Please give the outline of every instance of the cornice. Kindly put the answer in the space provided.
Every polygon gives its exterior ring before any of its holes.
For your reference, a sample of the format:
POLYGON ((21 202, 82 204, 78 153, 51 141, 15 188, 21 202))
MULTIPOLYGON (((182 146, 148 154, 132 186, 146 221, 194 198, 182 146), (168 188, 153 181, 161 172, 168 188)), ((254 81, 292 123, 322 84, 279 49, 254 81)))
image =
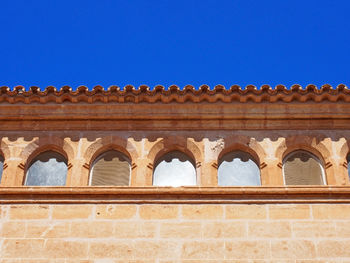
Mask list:
POLYGON ((258 88, 250 84, 244 88, 234 85, 227 89, 221 85, 217 85, 212 89, 206 85, 202 85, 197 90, 194 86, 188 85, 182 89, 175 85, 166 88, 160 85, 156 86, 152 89, 146 85, 142 85, 136 88, 134 86, 128 85, 123 88, 116 86, 111 86, 105 89, 101 86, 96 86, 90 90, 85 86, 80 86, 75 90, 68 86, 64 86, 59 90, 52 86, 48 86, 45 90, 41 91, 39 87, 33 86, 27 90, 22 86, 16 86, 12 90, 7 86, 0 87, 0 104, 14 104, 18 103, 31 104, 38 104, 54 103, 61 104, 66 102, 75 103, 138 103, 183 103, 190 102, 197 103, 206 102, 211 103, 222 102, 226 103, 237 102, 243 103, 252 102, 256 103, 267 102, 273 103, 276 102, 320 102, 324 101, 335 102, 350 102, 350 90, 346 85, 341 84, 334 88, 330 85, 326 84, 319 88, 314 85, 309 85, 304 88, 299 85, 294 85, 288 88, 282 85, 278 85, 274 88, 268 85, 264 85, 258 88))
POLYGON ((178 204, 266 204, 293 203, 350 203, 350 186, 309 186, 305 187, 293 186, 287 187, 181 187, 177 188, 165 187, 0 187, 0 204, 67 204, 71 203, 92 204, 150 204, 155 203, 178 204))

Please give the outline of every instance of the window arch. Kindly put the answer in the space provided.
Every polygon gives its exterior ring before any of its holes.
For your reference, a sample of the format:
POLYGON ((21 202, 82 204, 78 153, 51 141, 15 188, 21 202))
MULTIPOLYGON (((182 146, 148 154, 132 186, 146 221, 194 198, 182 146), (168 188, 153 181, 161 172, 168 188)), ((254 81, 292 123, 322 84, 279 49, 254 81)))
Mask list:
POLYGON ((154 171, 153 176, 153 185, 158 186, 171 186, 175 187, 182 186, 196 186, 196 174, 195 163, 190 157, 183 153, 179 151, 173 151, 164 155, 156 162, 154 171))
POLYGON ((254 159, 249 153, 241 151, 234 151, 226 154, 219 160, 218 177, 218 186, 257 186, 261 185, 260 175, 260 171, 259 167, 257 163, 254 159))
POLYGON ((289 154, 284 158, 283 163, 283 169, 284 179, 285 185, 323 185, 325 181, 324 169, 319 159, 314 155, 309 152, 302 150, 298 150, 289 154))
POLYGON ((89 184, 94 186, 103 185, 108 185, 129 186, 130 177, 131 169, 131 160, 124 154, 118 151, 114 150, 109 150, 99 155, 93 163, 90 173, 90 180, 89 184))
POLYGON ((0 182, 1 184, 2 175, 3 171, 4 159, 2 155, 0 155, 0 182))
POLYGON ((62 155, 54 151, 45 151, 34 158, 31 162, 27 171, 25 185, 34 186, 64 186, 66 183, 67 170, 68 170, 67 166, 67 162, 66 158, 62 155))

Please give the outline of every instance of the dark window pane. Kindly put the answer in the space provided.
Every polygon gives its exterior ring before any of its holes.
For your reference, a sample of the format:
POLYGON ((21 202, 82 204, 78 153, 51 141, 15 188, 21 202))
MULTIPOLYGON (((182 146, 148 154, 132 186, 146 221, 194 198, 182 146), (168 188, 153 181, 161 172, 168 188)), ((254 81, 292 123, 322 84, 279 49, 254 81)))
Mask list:
POLYGON ((196 172, 194 162, 185 154, 176 150, 165 155, 156 163, 153 176, 153 185, 158 186, 172 186, 176 187, 181 186, 192 186, 196 185, 196 172))
POLYGON ((47 151, 37 156, 32 162, 27 172, 26 181, 25 185, 32 186, 62 186, 66 184, 67 166, 67 162, 65 158, 60 154, 56 152, 52 151, 47 151))
POLYGON ((218 186, 257 186, 261 185, 260 178, 260 170, 258 166, 250 154, 240 151, 234 151, 236 152, 231 152, 225 155, 221 159, 219 163, 218 174, 218 186))
POLYGON ((283 163, 283 169, 285 181, 285 185, 320 185, 324 184, 323 179, 323 168, 320 163, 319 159, 315 156, 305 151, 297 151, 288 155, 285 159, 283 163))
POLYGON ((99 156, 95 161, 92 168, 91 173, 90 185, 96 185, 94 186, 103 185, 110 185, 127 186, 129 185, 131 166, 131 162, 128 157, 121 153, 117 151, 112 150, 104 153, 99 156))

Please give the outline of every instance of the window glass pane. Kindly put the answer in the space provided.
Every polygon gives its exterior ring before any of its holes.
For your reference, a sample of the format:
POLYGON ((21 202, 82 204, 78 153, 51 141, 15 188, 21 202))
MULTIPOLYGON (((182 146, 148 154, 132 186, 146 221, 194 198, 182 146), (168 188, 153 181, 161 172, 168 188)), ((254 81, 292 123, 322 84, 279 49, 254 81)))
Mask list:
POLYGON ((94 162, 91 172, 91 178, 90 185, 98 186, 99 185, 109 185, 128 186, 129 182, 131 167, 131 162, 129 158, 123 154, 117 151, 112 150, 104 153, 99 156, 94 162))
POLYGON ((218 174, 218 186, 257 186, 261 185, 260 178, 260 170, 258 166, 255 162, 250 154, 240 151, 236 151, 227 154, 223 156, 219 163, 218 174))
POLYGON ((158 186, 172 186, 176 187, 181 186, 192 186, 196 185, 196 172, 194 163, 188 156, 181 152, 177 151, 173 151, 163 156, 157 163, 154 170, 153 181, 153 185, 158 186))
POLYGON ((320 185, 324 184, 323 181, 323 169, 318 158, 310 153, 303 151, 297 151, 288 155, 285 159, 283 165, 283 169, 285 181, 285 185, 320 185))
POLYGON ((25 185, 36 186, 62 186, 66 184, 67 166, 67 162, 65 158, 60 154, 56 152, 52 151, 47 151, 37 156, 32 162, 27 172, 26 181, 25 185))
POLYGON ((4 160, 2 156, 0 156, 0 183, 2 178, 3 168, 4 160))

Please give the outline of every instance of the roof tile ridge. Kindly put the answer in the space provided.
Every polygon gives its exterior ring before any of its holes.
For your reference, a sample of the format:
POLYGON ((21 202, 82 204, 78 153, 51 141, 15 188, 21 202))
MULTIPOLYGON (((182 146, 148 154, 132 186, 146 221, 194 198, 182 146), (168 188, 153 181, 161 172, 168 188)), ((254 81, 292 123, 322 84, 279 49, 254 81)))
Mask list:
POLYGON ((126 96, 133 95, 135 91, 135 87, 133 85, 129 84, 127 85, 125 85, 119 93, 120 96, 126 96))
POLYGON ((184 102, 184 99, 182 95, 184 94, 184 90, 183 92, 178 86, 173 84, 169 86, 167 91, 166 93, 166 97, 162 97, 162 102, 164 98, 164 102, 169 103, 173 102, 182 103, 184 102))
POLYGON ((233 85, 227 90, 224 85, 217 85, 212 89, 207 85, 201 85, 198 89, 191 85, 187 85, 182 89, 175 85, 170 85, 167 89, 163 86, 157 85, 152 89, 146 85, 141 85, 137 88, 131 85, 127 85, 122 89, 117 86, 110 86, 106 89, 99 85, 94 86, 91 91, 85 86, 79 86, 74 92, 70 86, 62 86, 59 91, 53 86, 48 86, 43 90, 36 86, 32 86, 27 90, 22 86, 15 86, 12 90, 6 86, 1 86, 0 89, 1 102, 14 103, 20 102, 27 103, 42 103, 53 102, 60 103, 67 101, 74 103, 82 101, 90 103, 97 101, 101 101, 106 103, 114 101, 119 103, 128 102, 136 103, 141 102, 153 103, 159 101, 165 103, 174 102, 183 103, 187 101, 196 102, 206 101, 212 103, 217 101, 228 102, 237 101, 242 103, 252 101, 257 103, 265 101, 270 102, 275 102, 279 101, 288 102, 295 101, 304 102, 309 101, 320 102, 325 100, 332 102, 341 101, 350 102, 350 89, 344 84, 333 87, 329 84, 324 84, 319 88, 313 84, 309 84, 304 88, 297 84, 295 84, 288 88, 283 85, 277 85, 273 88, 268 85, 263 85, 259 88, 253 85, 248 85, 243 89, 237 85, 233 85))
POLYGON ((321 90, 317 88, 317 86, 313 84, 308 84, 303 91, 306 91, 304 92, 309 94, 311 93, 316 95, 321 93, 321 90))
POLYGON ((213 87, 215 88, 210 88, 210 86, 205 84, 199 87, 200 93, 201 91, 202 96, 206 95, 204 99, 202 100, 204 101, 208 101, 208 96, 212 96, 215 95, 216 91, 216 87, 219 86, 223 86, 221 85, 217 85, 213 87))
POLYGON ((150 96, 145 97, 145 102, 151 103, 155 103, 159 101, 164 102, 163 93, 165 89, 164 86, 157 84, 159 85, 154 86, 154 88, 150 90, 150 96))
POLYGON ((348 95, 350 94, 350 90, 349 87, 344 84, 340 84, 336 87, 336 91, 343 94, 348 95))
POLYGON ((10 90, 11 89, 7 86, 1 86, 0 89, 0 95, 5 94, 7 94, 10 90))
POLYGON ((280 95, 285 94, 283 95, 288 95, 294 92, 298 92, 299 91, 301 86, 297 84, 293 84, 289 89, 284 85, 282 84, 278 84, 273 88, 275 96, 276 95, 280 95))
POLYGON ((100 95, 104 95, 106 91, 103 86, 99 85, 95 85, 92 89, 91 91, 91 95, 99 94, 100 95))
POLYGON ((259 90, 262 95, 271 94, 271 95, 276 93, 276 90, 269 85, 268 84, 265 84, 261 85, 259 90))
POLYGON ((163 85, 157 84, 159 85, 153 86, 155 87, 151 90, 157 93, 161 93, 164 89, 165 91, 165 87, 163 85))
POLYGON ((111 93, 119 93, 121 89, 119 86, 115 85, 112 85, 108 87, 107 90, 108 91, 111 93))
POLYGON ((16 95, 18 95, 22 94, 26 92, 25 89, 25 88, 26 87, 22 86, 18 85, 20 86, 15 86, 13 90, 16 91, 16 95))
POLYGON ((303 87, 299 84, 292 84, 290 88, 285 90, 286 92, 290 94, 291 93, 299 93, 303 91, 303 87))
POLYGON ((240 86, 236 84, 232 85, 231 86, 229 89, 231 94, 235 93, 236 94, 240 93, 242 90, 241 86, 240 86))
POLYGON ((240 94, 250 95, 252 94, 256 95, 259 95, 261 93, 255 85, 250 84, 246 85, 244 90, 241 90, 245 92, 240 94))
POLYGON ((186 98, 190 96, 191 95, 198 95, 203 91, 200 89, 196 90, 196 88, 192 85, 185 85, 182 90, 184 95, 186 95, 186 98))
POLYGON ((350 91, 349 87, 348 87, 344 84, 340 84, 336 87, 335 91, 337 92, 336 96, 334 96, 334 100, 332 101, 336 102, 339 101, 350 102, 350 91))
MULTIPOLYGON (((199 90, 203 93, 206 93, 212 90, 209 85, 205 84, 203 84, 199 86, 198 89, 199 90)), ((189 86, 192 86, 195 90, 195 87, 191 85, 189 86)))
POLYGON ((213 89, 214 93, 219 94, 217 93, 224 94, 228 94, 228 92, 231 92, 224 87, 226 86, 221 85, 217 85, 213 87, 215 88, 213 89))
POLYGON ((87 95, 89 92, 89 90, 87 86, 81 85, 79 86, 78 86, 76 90, 78 96, 79 95, 87 95))
POLYGON ((319 88, 321 92, 322 93, 326 92, 329 93, 333 93, 334 95, 334 91, 337 89, 334 89, 331 85, 326 83, 327 84, 324 84, 319 88))
POLYGON ((141 93, 148 94, 146 95, 150 94, 150 87, 147 85, 146 85, 143 84, 139 86, 138 89, 140 92, 141 93))
POLYGON ((70 86, 66 85, 65 85, 61 87, 59 91, 61 94, 65 93, 65 94, 69 93, 68 94, 72 92, 72 88, 70 86))
POLYGON ((52 94, 56 94, 57 92, 57 91, 56 87, 52 86, 48 86, 43 90, 42 95, 46 96, 52 94))
POLYGON ((168 92, 169 90, 171 94, 181 93, 181 89, 179 88, 180 87, 174 84, 170 85, 168 88, 168 92))
POLYGON ((31 86, 29 90, 30 93, 31 91, 31 94, 40 95, 42 95, 42 93, 40 89, 40 87, 36 86, 31 86))
POLYGON ((216 85, 212 90, 209 85, 205 84, 201 84, 198 89, 195 89, 195 92, 197 96, 195 98, 191 98, 189 99, 193 102, 209 102, 209 103, 218 101, 217 100, 217 97, 214 95, 218 94, 216 93, 217 87, 222 86, 220 85, 216 85))

